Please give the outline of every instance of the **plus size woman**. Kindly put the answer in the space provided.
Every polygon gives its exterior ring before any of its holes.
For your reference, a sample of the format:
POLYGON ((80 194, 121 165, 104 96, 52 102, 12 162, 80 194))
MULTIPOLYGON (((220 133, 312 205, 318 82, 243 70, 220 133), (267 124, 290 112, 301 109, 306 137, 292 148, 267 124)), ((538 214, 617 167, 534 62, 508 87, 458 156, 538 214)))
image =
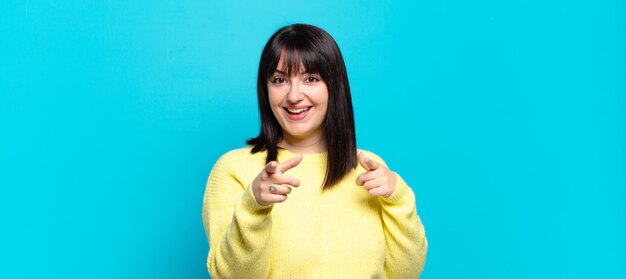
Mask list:
POLYGON ((302 24, 296 24, 281 28, 269 39, 262 52, 258 71, 257 92, 261 124, 260 134, 246 142, 249 146, 227 152, 215 163, 207 182, 202 215, 210 247, 207 263, 212 278, 418 278, 425 263, 427 244, 424 228, 417 214, 414 193, 401 177, 389 169, 383 160, 372 152, 357 149, 352 106, 346 68, 338 46, 330 35, 318 27, 302 24))

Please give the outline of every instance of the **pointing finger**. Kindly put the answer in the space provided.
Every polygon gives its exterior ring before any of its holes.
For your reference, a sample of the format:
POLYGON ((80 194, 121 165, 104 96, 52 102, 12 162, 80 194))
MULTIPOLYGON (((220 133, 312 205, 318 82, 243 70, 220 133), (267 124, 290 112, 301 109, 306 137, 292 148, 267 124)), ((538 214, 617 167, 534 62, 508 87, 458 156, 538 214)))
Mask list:
POLYGON ((366 182, 376 178, 377 174, 375 172, 371 172, 367 171, 369 172, 365 172, 357 176, 356 183, 357 185, 362 186, 366 182))
POLYGON ((280 164, 280 171, 283 173, 296 166, 302 161, 304 155, 300 154, 296 156, 283 163, 280 164))
POLYGON ((382 183, 380 180, 381 179, 374 179, 364 182, 363 187, 367 190, 372 190, 372 189, 380 187, 382 183))

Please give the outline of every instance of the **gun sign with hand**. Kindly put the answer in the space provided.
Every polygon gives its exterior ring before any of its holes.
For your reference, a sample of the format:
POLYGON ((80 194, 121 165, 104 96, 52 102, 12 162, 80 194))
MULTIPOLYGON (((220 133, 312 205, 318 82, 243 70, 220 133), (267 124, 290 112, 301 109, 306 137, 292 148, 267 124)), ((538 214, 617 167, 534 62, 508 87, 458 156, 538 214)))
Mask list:
POLYGON ((254 180, 251 186, 252 188, 252 192, 257 202, 262 205, 266 205, 283 202, 287 199, 287 195, 291 193, 293 187, 298 187, 301 183, 298 179, 284 173, 296 166, 303 160, 303 155, 299 153, 299 155, 280 164, 275 161, 269 162, 254 180))
POLYGON ((389 197, 394 192, 397 179, 396 174, 383 165, 364 156, 361 151, 358 155, 359 164, 367 171, 358 176, 356 180, 356 184, 366 189, 372 197, 378 196, 389 197))

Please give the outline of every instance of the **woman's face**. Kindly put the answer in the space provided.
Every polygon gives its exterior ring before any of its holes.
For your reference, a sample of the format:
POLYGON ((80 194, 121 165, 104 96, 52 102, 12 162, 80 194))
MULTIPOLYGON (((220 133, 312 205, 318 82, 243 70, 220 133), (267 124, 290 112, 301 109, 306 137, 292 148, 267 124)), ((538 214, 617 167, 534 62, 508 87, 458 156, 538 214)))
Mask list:
POLYGON ((315 138, 323 138, 323 129, 322 125, 326 115, 328 103, 328 91, 327 86, 318 73, 306 73, 303 69, 297 73, 293 70, 291 76, 287 75, 281 59, 278 64, 277 70, 270 78, 268 82, 269 101, 271 108, 283 131, 283 133, 288 139, 295 140, 307 140, 315 138))

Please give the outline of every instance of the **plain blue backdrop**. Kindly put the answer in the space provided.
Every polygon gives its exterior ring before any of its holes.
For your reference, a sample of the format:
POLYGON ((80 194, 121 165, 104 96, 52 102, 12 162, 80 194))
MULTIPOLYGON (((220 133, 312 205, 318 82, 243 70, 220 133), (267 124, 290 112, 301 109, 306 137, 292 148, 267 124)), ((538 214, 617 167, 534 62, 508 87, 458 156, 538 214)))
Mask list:
POLYGON ((422 278, 626 278, 626 3, 620 0, 572 1, 541 0, 519 1, 271 1, 3 1, 0 17, 0 278, 206 278, 207 240, 200 220, 205 181, 215 160, 225 151, 243 146, 246 139, 258 133, 255 81, 260 51, 271 34, 283 25, 300 22, 318 25, 334 36, 344 54, 353 93, 359 147, 376 152, 413 187, 430 244, 428 258, 422 278))

